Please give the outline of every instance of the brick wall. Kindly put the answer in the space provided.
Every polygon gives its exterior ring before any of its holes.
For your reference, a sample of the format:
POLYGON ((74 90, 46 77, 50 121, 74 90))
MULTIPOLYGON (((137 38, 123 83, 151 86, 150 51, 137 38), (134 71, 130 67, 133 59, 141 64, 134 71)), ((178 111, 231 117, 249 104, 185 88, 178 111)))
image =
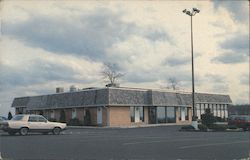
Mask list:
POLYGON ((72 109, 65 109, 66 122, 69 122, 72 117, 72 109))
POLYGON ((130 118, 130 107, 109 107, 109 114, 110 120, 109 118, 110 126, 127 126, 131 125, 130 118))
POLYGON ((88 108, 89 112, 90 110, 91 125, 97 125, 97 108, 93 108, 95 107, 91 108, 88 108))
POLYGON ((84 108, 77 108, 76 111, 76 116, 79 120, 81 124, 83 124, 84 118, 84 108))

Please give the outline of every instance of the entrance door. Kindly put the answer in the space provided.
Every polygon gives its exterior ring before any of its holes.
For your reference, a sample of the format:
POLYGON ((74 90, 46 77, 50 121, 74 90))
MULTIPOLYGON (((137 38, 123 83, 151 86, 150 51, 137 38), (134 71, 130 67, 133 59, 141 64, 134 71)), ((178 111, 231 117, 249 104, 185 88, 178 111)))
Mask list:
POLYGON ((97 107, 97 123, 98 125, 102 125, 102 107, 97 107))
POLYGON ((140 120, 140 112, 139 107, 135 107, 135 122, 139 122, 140 120))
POLYGON ((181 112, 180 115, 181 113, 181 121, 185 121, 185 109, 186 108, 182 107, 180 108, 181 112))
POLYGON ((149 124, 156 124, 156 107, 149 107, 149 124))

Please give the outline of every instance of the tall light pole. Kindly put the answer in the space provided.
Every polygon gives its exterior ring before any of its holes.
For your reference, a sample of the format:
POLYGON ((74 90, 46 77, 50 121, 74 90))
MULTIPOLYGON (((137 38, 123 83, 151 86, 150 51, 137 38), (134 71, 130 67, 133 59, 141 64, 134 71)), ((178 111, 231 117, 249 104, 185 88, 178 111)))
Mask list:
POLYGON ((192 18, 195 14, 200 12, 200 10, 196 8, 193 8, 192 11, 189 11, 185 9, 184 11, 183 9, 183 13, 185 13, 191 17, 191 50, 192 66, 192 103, 193 113, 192 120, 192 124, 196 130, 197 128, 198 130, 197 117, 196 119, 195 104, 195 91, 194 76, 194 63, 193 48, 193 35, 192 18))

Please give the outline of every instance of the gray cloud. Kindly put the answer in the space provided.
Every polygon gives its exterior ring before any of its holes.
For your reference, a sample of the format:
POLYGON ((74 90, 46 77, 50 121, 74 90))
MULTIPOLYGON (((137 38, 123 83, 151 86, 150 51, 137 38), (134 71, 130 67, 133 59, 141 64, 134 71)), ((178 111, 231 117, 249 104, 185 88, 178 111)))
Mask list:
POLYGON ((79 56, 85 56, 92 59, 102 59, 105 55, 105 49, 111 46, 111 44, 115 42, 124 40, 126 36, 132 33, 135 27, 135 25, 131 23, 125 23, 121 21, 119 15, 112 14, 112 12, 105 10, 99 10, 98 12, 90 13, 90 15, 83 15, 80 17, 74 17, 78 19, 69 20, 69 18, 57 17, 52 17, 40 15, 33 15, 29 20, 15 24, 11 24, 7 22, 3 24, 3 34, 11 35, 26 42, 27 45, 34 47, 39 47, 52 52, 58 53, 73 54, 79 56))
POLYGON ((207 79, 205 80, 213 83, 224 83, 226 79, 226 77, 221 75, 215 74, 206 74, 204 78, 207 79))
POLYGON ((164 41, 168 40, 170 43, 174 43, 172 39, 167 33, 162 30, 158 29, 159 30, 155 29, 151 29, 153 28, 149 29, 148 30, 146 34, 146 37, 152 41, 164 41))
POLYGON ((23 68, 17 68, 9 66, 1 65, 1 71, 0 69, 1 77, 1 81, 0 79, 1 86, 1 90, 5 88, 10 88, 20 86, 28 86, 36 84, 39 84, 47 82, 54 81, 75 82, 88 82, 85 80, 80 80, 73 77, 78 74, 80 73, 75 72, 72 68, 65 66, 61 64, 53 63, 40 60, 36 60, 31 62, 31 64, 26 65, 25 64, 23 68))
POLYGON ((216 10, 222 7, 223 8, 227 9, 228 11, 231 15, 234 20, 238 22, 248 22, 249 20, 249 16, 248 9, 243 9, 248 6, 249 6, 249 1, 226 1, 214 0, 213 2, 212 0, 215 10, 216 10))
POLYGON ((228 84, 224 84, 220 83, 222 84, 213 84, 213 89, 212 87, 213 92, 218 93, 227 93, 229 90, 229 85, 228 84))
POLYGON ((246 85, 249 86, 250 83, 249 74, 244 74, 243 75, 242 74, 240 78, 240 82, 242 85, 246 85))
POLYGON ((217 63, 232 64, 246 62, 248 60, 248 56, 244 54, 241 54, 230 52, 226 53, 225 53, 216 57, 212 59, 212 62, 217 63))
POLYGON ((165 61, 164 63, 163 61, 164 64, 174 67, 189 64, 187 63, 191 63, 191 62, 190 58, 186 57, 180 57, 178 58, 174 56, 169 58, 168 57, 165 61))
POLYGON ((39 47, 51 52, 63 54, 70 54, 82 57, 86 57, 93 60, 104 61, 108 58, 106 55, 106 50, 110 48, 114 44, 124 41, 131 35, 138 35, 152 41, 165 40, 172 42, 170 37, 167 33, 155 26, 146 27, 142 28, 135 25, 137 24, 122 21, 122 14, 113 12, 107 9, 101 8, 84 15, 70 17, 66 15, 61 17, 46 16, 32 13, 32 15, 27 21, 13 23, 3 22, 3 34, 16 38, 22 41, 27 45, 34 47, 39 47))
POLYGON ((235 33, 233 37, 228 39, 220 44, 220 47, 224 49, 231 50, 237 52, 245 52, 242 54, 246 54, 250 53, 246 51, 249 51, 249 35, 246 35, 235 33), (245 53, 246 52, 248 53, 245 53))
POLYGON ((226 52, 212 59, 213 62, 223 63, 227 64, 234 63, 238 63, 245 62, 248 60, 249 56, 249 39, 248 35, 246 35, 238 33, 234 33, 234 35, 230 38, 219 44, 220 48, 221 48, 227 51, 226 52))

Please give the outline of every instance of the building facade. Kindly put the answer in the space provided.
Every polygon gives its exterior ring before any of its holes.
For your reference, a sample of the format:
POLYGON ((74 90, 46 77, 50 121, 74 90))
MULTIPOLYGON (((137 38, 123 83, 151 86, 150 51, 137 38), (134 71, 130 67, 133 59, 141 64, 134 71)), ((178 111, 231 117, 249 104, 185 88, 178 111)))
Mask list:
MULTIPOLYGON (((142 124, 155 124, 166 123, 187 124, 192 121, 192 114, 191 101, 192 103, 191 93, 181 93, 152 90, 142 89, 106 87, 108 88, 100 88, 86 89, 79 91, 68 92, 37 96, 15 98, 12 104, 16 111, 16 114, 26 113, 41 114, 47 118, 57 121, 63 121, 68 122, 73 119, 78 119, 82 125, 105 126, 128 126, 142 124)), ((195 94, 196 106, 196 114, 199 119, 204 112, 206 108, 210 108, 214 115, 223 118, 227 118, 228 116, 227 107, 233 103, 228 95, 197 93, 195 94)))

